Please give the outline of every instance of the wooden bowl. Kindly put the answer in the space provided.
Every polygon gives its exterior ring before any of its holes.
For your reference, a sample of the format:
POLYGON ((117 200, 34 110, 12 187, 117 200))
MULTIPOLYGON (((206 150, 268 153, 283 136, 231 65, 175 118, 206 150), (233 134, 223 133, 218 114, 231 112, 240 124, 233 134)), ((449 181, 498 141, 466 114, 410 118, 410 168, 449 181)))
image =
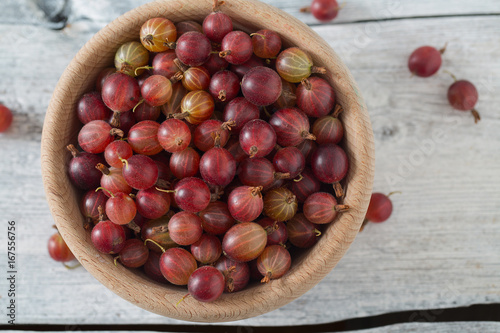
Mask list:
POLYGON ((120 45, 131 40, 138 40, 140 26, 148 19, 159 16, 168 18, 173 21, 194 20, 201 22, 212 9, 212 0, 160 0, 137 8, 121 16, 100 31, 80 50, 64 72, 55 90, 45 118, 42 140, 42 172, 47 200, 59 231, 78 260, 96 279, 121 297, 151 312, 177 319, 200 322, 218 322, 239 320, 259 315, 276 309, 294 300, 310 289, 326 276, 342 257, 354 239, 362 223, 370 198, 374 173, 374 147, 372 130, 365 104, 349 71, 329 45, 307 26, 295 18, 269 5, 253 0, 227 0, 222 10, 232 18, 236 28, 254 31, 264 28, 274 30, 282 36, 285 45, 295 45, 309 52, 317 65, 326 67, 328 72, 324 77, 333 85, 339 102, 345 110, 341 115, 345 129, 345 148, 349 157, 350 167, 346 184, 345 203, 352 207, 350 211, 342 214, 336 222, 328 226, 316 245, 293 260, 291 270, 284 276, 267 284, 256 284, 240 292, 232 294, 224 294, 214 303, 201 303, 189 297, 176 307, 176 303, 187 293, 185 288, 159 284, 149 279, 141 272, 114 265, 112 256, 99 253, 92 245, 89 233, 83 229, 84 220, 79 209, 80 192, 73 187, 65 171, 70 157, 65 145, 76 142, 77 134, 82 125, 78 121, 75 107, 80 97, 92 89, 99 72, 112 64, 115 52, 120 45))

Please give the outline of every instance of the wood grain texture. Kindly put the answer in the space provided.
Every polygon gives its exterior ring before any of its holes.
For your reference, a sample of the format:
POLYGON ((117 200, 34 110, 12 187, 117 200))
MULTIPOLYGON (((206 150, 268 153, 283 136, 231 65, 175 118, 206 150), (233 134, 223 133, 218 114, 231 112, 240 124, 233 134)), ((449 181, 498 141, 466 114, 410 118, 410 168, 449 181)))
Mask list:
POLYGON ((327 227, 317 245, 295 260, 289 272, 283 277, 266 284, 257 285, 238 293, 225 295, 213 303, 203 304, 191 298, 186 299, 179 307, 175 305, 185 294, 185 289, 158 285, 147 279, 142 275, 113 264, 112 256, 100 254, 92 245, 89 233, 83 229, 83 219, 79 211, 78 197, 68 178, 60 176, 60 166, 67 164, 68 156, 65 148, 68 142, 74 142, 79 126, 74 109, 79 98, 92 87, 99 72, 110 63, 117 48, 126 41, 136 39, 141 26, 147 19, 159 16, 167 16, 175 22, 188 19, 199 20, 210 13, 212 1, 208 0, 192 3, 176 0, 164 0, 139 7, 121 16, 96 34, 78 53, 63 74, 55 90, 47 112, 42 138, 42 175, 49 206, 59 230, 68 245, 82 265, 102 283, 120 296, 137 305, 150 311, 173 318, 201 322, 219 322, 243 319, 271 311, 284 305, 300 296, 320 281, 338 262, 354 239, 363 220, 370 197, 374 171, 373 137, 367 112, 363 100, 349 71, 326 43, 303 23, 285 13, 263 3, 236 0, 226 3, 223 10, 232 17, 235 26, 244 27, 252 31, 262 28, 274 30, 280 34, 285 44, 299 46, 310 53, 315 63, 326 67, 328 72, 325 76, 335 88, 337 101, 345 108, 342 117, 345 129, 345 148, 350 160, 350 168, 347 180, 345 202, 352 208, 340 217, 336 223, 327 227), (243 13, 260 12, 260 16, 250 19, 243 13))
MULTIPOLYGON (((500 116, 498 112, 500 80, 500 25, 498 16, 486 17, 412 19, 393 21, 318 26, 313 29, 334 48, 354 76, 367 103, 375 134, 376 156, 375 190, 387 193, 399 189, 404 194, 393 196, 395 214, 384 224, 367 226, 334 270, 321 282, 297 300, 265 315, 230 324, 255 326, 298 325, 321 323, 399 311, 443 308, 483 303, 500 303, 498 273, 500 269, 500 177, 498 172, 500 139, 500 116), (442 66, 475 83, 480 95, 478 107, 484 119, 475 127, 470 115, 454 111, 448 106, 445 93, 451 79, 444 73, 427 79, 411 78, 406 67, 407 57, 415 47, 425 44, 440 46, 450 41, 442 66), (435 145, 422 146, 423 141, 439 133, 435 145)), ((106 23, 107 12, 101 12, 102 20, 96 23, 91 15, 95 4, 89 1, 89 18, 82 17, 61 31, 24 23, 0 24, 0 74, 0 100, 13 109, 14 123, 8 132, 0 135, 0 228, 5 231, 7 219, 18 221, 18 262, 21 269, 18 284, 19 323, 64 324, 70 328, 77 324, 186 324, 181 321, 162 317, 138 308, 111 292, 82 268, 70 271, 51 261, 46 252, 46 241, 54 231, 49 227, 54 223, 44 196, 40 168, 40 140, 45 111, 60 75, 79 49, 106 23)), ((486 2, 462 2, 463 6, 449 6, 450 1, 433 1, 434 7, 441 10, 423 14, 472 13, 486 2)), ((372 2, 351 0, 348 4, 356 4, 357 11, 370 12, 372 2)), ((0 306, 5 304, 6 276, 4 271, 0 275, 0 306)), ((406 15, 412 16, 413 8, 408 2, 406 15)), ((5 233, 0 232, 0 243, 4 245, 5 233)), ((86 1, 79 2, 83 14, 86 1)), ((0 246, 0 254, 5 257, 5 248, 0 246)), ((298 8, 298 1, 289 2, 298 8)))

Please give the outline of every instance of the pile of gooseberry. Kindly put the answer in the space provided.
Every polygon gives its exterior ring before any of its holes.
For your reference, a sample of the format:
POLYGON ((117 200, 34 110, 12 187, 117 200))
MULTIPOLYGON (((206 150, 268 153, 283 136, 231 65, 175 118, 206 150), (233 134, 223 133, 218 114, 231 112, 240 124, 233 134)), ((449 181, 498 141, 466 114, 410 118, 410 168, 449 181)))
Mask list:
POLYGON ((344 179, 348 171, 348 157, 339 144, 345 132, 338 117, 343 108, 336 102, 334 89, 321 75, 326 73, 324 68, 316 67, 307 51, 297 47, 282 48, 282 38, 274 31, 263 29, 250 34, 233 29, 232 19, 215 4, 214 9, 201 24, 193 21, 173 22, 166 18, 154 18, 144 22, 137 40, 128 42, 118 47, 113 67, 104 69, 97 78, 94 90, 82 96, 77 106, 78 119, 84 124, 78 135, 78 145, 67 145, 73 157, 69 164, 69 176, 73 184, 82 190, 81 209, 94 246, 100 252, 115 255, 115 263, 131 268, 142 267, 146 275, 158 282, 187 286, 189 294, 199 301, 208 302, 216 299, 224 292, 235 292, 245 288, 252 276, 259 276, 263 283, 279 278, 288 272, 291 264, 290 249, 311 247, 316 243, 324 225, 335 222, 339 213, 350 208, 342 204, 344 179))

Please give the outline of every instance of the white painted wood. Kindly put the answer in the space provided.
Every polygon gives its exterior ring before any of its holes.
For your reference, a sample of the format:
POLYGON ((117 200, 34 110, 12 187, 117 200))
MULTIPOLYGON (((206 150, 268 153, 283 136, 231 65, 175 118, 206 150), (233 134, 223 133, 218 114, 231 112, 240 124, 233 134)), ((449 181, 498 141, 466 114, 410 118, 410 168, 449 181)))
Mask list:
MULTIPOLYGON (((418 19, 314 27, 316 31, 333 46, 351 69, 367 102, 373 122, 377 152, 377 172, 374 189, 384 192, 399 190, 404 194, 393 196, 395 211, 388 223, 369 226, 359 236, 344 259, 326 279, 297 301, 264 316, 230 324, 255 326, 266 325, 305 325, 406 310, 440 308, 500 302, 498 275, 500 268, 500 175, 499 171, 500 117, 498 112, 500 79, 500 22, 497 17, 418 19), (438 46, 450 42, 442 67, 476 83, 480 96, 478 107, 484 120, 475 126, 470 115, 454 111, 447 105, 446 90, 452 79, 442 73, 429 79, 411 78, 406 68, 407 57, 415 47, 425 44, 438 46), (422 147, 423 142, 440 132, 442 136, 422 147)), ((91 1, 86 13, 91 21, 85 21, 82 14, 73 24, 60 31, 29 25, 0 24, 0 100, 13 109, 16 118, 10 131, 0 135, 0 238, 4 244, 7 220, 16 220, 18 227, 18 323, 103 324, 149 323, 154 324, 175 324, 184 323, 148 313, 124 301, 103 287, 81 268, 70 272, 49 259, 45 249, 52 221, 44 196, 40 172, 40 136, 44 113, 54 87, 64 68, 78 50, 110 16, 96 16, 104 11, 91 1)), ((0 307, 5 304, 6 279, 4 270, 0 274, 0 307)), ((116 15, 127 9, 116 3, 116 15)), ((6 249, 1 246, 0 257, 5 258, 6 249)), ((75 0, 73 16, 81 3, 75 0)), ((438 2, 441 8, 448 8, 448 2, 438 2)))
POLYGON ((409 323, 386 326, 367 330, 349 331, 355 333, 398 333, 402 332, 407 333, 417 332, 436 333, 476 332, 487 333, 495 333, 500 331, 500 323, 492 322, 450 322, 448 323, 409 323))
MULTIPOLYGON (((440 1, 425 0, 421 1, 406 1, 366 0, 351 0, 347 1, 337 1, 341 4, 346 3, 335 20, 330 23, 334 24, 359 21, 392 19, 394 18, 461 15, 500 13, 500 8, 496 0, 472 1, 462 0, 440 1)), ((105 2, 98 0, 74 0, 70 21, 77 21, 83 18, 105 23, 140 4, 150 2, 147 0, 130 0, 115 2, 105 2)), ((313 0, 262 0, 297 17, 308 24, 322 24, 310 14, 300 13, 301 8, 309 5, 313 0)))

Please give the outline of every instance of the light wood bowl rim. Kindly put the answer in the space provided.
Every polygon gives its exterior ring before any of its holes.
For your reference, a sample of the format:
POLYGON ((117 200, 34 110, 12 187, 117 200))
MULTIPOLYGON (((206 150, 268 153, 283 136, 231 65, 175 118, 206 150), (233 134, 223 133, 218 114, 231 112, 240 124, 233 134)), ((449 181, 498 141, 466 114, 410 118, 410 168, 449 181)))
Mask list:
POLYGON ((372 129, 365 104, 349 71, 329 45, 306 25, 290 15, 269 5, 257 1, 237 0, 227 0, 222 10, 235 19, 235 26, 243 25, 250 29, 258 27, 276 30, 289 45, 296 45, 308 51, 315 62, 326 67, 329 73, 324 76, 335 88, 338 100, 345 110, 342 116, 346 137, 344 146, 351 162, 347 180, 345 203, 353 207, 350 211, 341 215, 336 222, 328 226, 317 245, 301 256, 293 265, 291 271, 281 278, 264 285, 257 285, 238 293, 224 295, 214 303, 202 303, 188 297, 176 308, 175 303, 186 293, 186 289, 156 283, 135 272, 113 264, 112 256, 101 254, 92 247, 89 234, 83 230, 83 218, 79 212, 78 192, 73 188, 65 171, 70 157, 64 146, 76 142, 76 130, 79 126, 74 109, 78 98, 89 90, 98 73, 109 61, 120 44, 137 38, 140 25, 149 18, 163 16, 178 21, 193 18, 197 20, 211 12, 212 0, 189 1, 185 0, 160 0, 139 7, 121 16, 100 31, 80 50, 64 72, 57 85, 46 114, 41 144, 42 174, 47 200, 58 229, 77 259, 93 276, 108 288, 126 300, 149 311, 172 318, 198 322, 218 322, 239 320, 259 315, 281 307, 302 295, 327 275, 345 253, 354 239, 363 221, 371 194, 374 172, 374 146, 372 129))

